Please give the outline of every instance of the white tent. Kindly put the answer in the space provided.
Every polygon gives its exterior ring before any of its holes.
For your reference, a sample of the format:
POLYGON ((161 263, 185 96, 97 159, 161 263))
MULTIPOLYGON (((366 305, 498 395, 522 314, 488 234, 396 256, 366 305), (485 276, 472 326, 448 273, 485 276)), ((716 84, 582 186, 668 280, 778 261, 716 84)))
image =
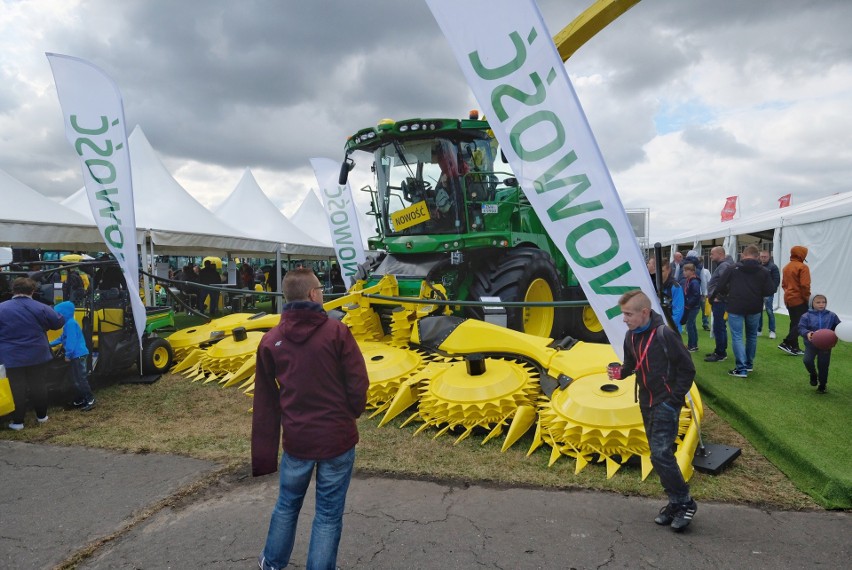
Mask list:
POLYGON ((310 232, 313 238, 325 245, 332 248, 332 242, 327 217, 323 206, 319 198, 314 191, 309 190, 296 212, 290 218, 291 222, 303 231, 310 232))
MULTIPOLYGON (((136 220, 136 227, 151 239, 158 252, 176 254, 211 253, 217 251, 231 253, 271 253, 277 250, 278 242, 251 237, 222 221, 193 198, 171 175, 157 156, 141 129, 138 125, 130 135, 129 141, 136 220)), ((93 219, 84 187, 61 203, 85 216, 91 224, 93 219)))
POLYGON ((89 249, 96 244, 104 243, 91 217, 86 217, 46 197, 14 178, 4 171, 0 169, 0 245, 19 247, 60 247, 64 249, 77 250, 89 249))
POLYGON ((773 258, 780 269, 789 261, 789 253, 792 246, 800 245, 808 248, 807 264, 810 269, 812 281, 812 293, 824 293, 829 301, 829 308, 844 318, 852 318, 852 298, 846 295, 848 285, 852 280, 852 264, 846 263, 852 253, 852 191, 793 206, 770 211, 702 228, 675 236, 666 241, 664 245, 695 247, 725 243, 728 254, 737 249, 737 244, 759 241, 773 242, 773 258))
MULTIPOLYGON (((312 190, 307 193, 297 211, 289 218, 295 225, 304 231, 308 232, 311 236, 325 244, 332 245, 332 241, 326 212, 319 196, 312 190)), ((375 234, 375 230, 365 231, 365 228, 372 228, 375 224, 374 218, 368 216, 358 209, 358 222, 365 250, 367 246, 367 237, 375 234)))
MULTIPOLYGON (((281 253, 291 255, 332 257, 335 255, 330 243, 322 243, 299 228, 284 216, 262 190, 251 173, 250 169, 246 168, 239 182, 232 192, 220 205, 213 209, 214 214, 223 221, 240 228, 249 235, 260 239, 278 241, 281 245, 281 253)), ((327 224, 324 220, 319 228, 327 230, 327 224)))

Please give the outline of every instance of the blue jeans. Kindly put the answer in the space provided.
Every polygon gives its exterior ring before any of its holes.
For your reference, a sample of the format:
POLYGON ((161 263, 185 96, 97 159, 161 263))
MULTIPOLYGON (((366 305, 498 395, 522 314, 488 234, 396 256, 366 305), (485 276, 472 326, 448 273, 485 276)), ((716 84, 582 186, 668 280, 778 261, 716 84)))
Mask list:
POLYGON ((686 345, 690 348, 698 346, 698 335, 696 323, 696 318, 699 312, 699 306, 691 309, 686 309, 686 328, 688 340, 686 345))
POLYGON ((724 316, 726 311, 727 303, 718 301, 711 304, 713 320, 712 330, 716 346, 714 352, 720 356, 727 356, 727 330, 724 316))
POLYGON ((691 500, 688 485, 685 481, 674 455, 673 449, 678 431, 680 408, 676 409, 667 403, 661 403, 649 409, 641 409, 644 424, 651 455, 651 462, 660 480, 661 484, 671 503, 685 503, 691 500))
POLYGON ((276 570, 288 566, 294 543, 299 513, 315 467, 316 471, 316 503, 306 567, 309 570, 335 569, 339 542, 342 531, 345 502, 354 463, 355 451, 354 447, 341 455, 327 460, 302 460, 283 453, 280 465, 280 484, 279 497, 272 513, 267 540, 263 553, 267 568, 276 570))
POLYGON ((762 313, 758 313, 747 315, 739 315, 728 313, 728 323, 731 334, 731 343, 736 362, 736 370, 744 370, 753 368, 754 357, 756 353, 757 339, 757 331, 762 313), (743 338, 743 330, 745 327, 745 338, 743 338))
MULTIPOLYGON (((768 324, 770 332, 775 332, 776 330, 775 318, 773 304, 774 298, 774 294, 764 298, 764 308, 767 315, 768 320, 768 324)), ((758 333, 762 332, 763 324, 763 314, 762 312, 758 329, 758 333)))
POLYGON ((84 400, 87 402, 91 401, 94 397, 88 381, 88 375, 86 368, 87 356, 80 357, 71 359, 69 363, 69 372, 76 395, 75 397, 77 401, 84 400))
POLYGON ((808 341, 804 339, 804 350, 803 363, 810 374, 817 374, 819 386, 826 386, 831 357, 831 350, 818 350, 808 341))

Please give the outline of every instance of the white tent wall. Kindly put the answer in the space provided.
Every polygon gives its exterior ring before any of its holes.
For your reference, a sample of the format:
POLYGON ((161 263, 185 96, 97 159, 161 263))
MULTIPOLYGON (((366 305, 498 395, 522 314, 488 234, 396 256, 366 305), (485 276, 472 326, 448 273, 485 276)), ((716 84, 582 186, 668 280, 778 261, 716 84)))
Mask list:
POLYGON ((829 309, 837 313, 841 320, 852 320, 852 296, 848 295, 848 289, 852 280, 852 264, 846 263, 852 256, 852 215, 819 222, 789 226, 783 226, 777 230, 776 235, 780 234, 780 240, 776 240, 774 256, 777 265, 782 269, 789 261, 790 251, 793 246, 801 245, 809 248, 806 262, 811 274, 811 292, 827 295, 829 309))
MULTIPOLYGON (((829 301, 829 308, 842 318, 852 319, 852 298, 846 295, 846 289, 852 281, 852 265, 845 263, 852 252, 852 191, 781 209, 772 210, 754 215, 697 229, 674 237, 666 241, 664 245, 683 249, 696 241, 702 244, 702 253, 706 256, 711 246, 730 244, 726 251, 736 259, 736 250, 751 243, 759 244, 771 241, 773 259, 780 270, 789 262, 790 250, 793 246, 800 245, 808 248, 807 264, 811 272, 812 292, 825 294, 829 301)), ((779 312, 786 313, 783 301, 783 293, 780 289, 775 301, 779 312)))

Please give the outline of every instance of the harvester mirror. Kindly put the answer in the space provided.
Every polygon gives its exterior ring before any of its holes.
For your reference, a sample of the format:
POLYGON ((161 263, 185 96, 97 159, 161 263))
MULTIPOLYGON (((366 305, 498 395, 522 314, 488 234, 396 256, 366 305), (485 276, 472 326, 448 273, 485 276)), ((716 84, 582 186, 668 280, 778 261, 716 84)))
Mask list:
POLYGON ((341 185, 345 185, 348 181, 348 173, 355 167, 355 162, 351 158, 347 157, 344 161, 341 166, 338 182, 341 185))
POLYGON ((504 180, 504 182, 505 186, 510 187, 517 187, 519 184, 517 178, 513 177, 509 177, 504 180))

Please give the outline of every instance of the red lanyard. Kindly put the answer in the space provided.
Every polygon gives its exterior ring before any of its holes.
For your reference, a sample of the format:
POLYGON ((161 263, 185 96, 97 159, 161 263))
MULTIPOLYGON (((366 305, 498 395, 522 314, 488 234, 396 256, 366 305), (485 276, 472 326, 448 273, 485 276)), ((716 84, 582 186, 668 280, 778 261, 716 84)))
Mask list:
POLYGON ((640 342, 640 349, 642 352, 641 357, 638 357, 636 366, 636 370, 642 370, 642 364, 645 360, 648 350, 656 332, 656 328, 651 332, 645 345, 644 350, 642 350, 641 345, 641 339, 640 342))

